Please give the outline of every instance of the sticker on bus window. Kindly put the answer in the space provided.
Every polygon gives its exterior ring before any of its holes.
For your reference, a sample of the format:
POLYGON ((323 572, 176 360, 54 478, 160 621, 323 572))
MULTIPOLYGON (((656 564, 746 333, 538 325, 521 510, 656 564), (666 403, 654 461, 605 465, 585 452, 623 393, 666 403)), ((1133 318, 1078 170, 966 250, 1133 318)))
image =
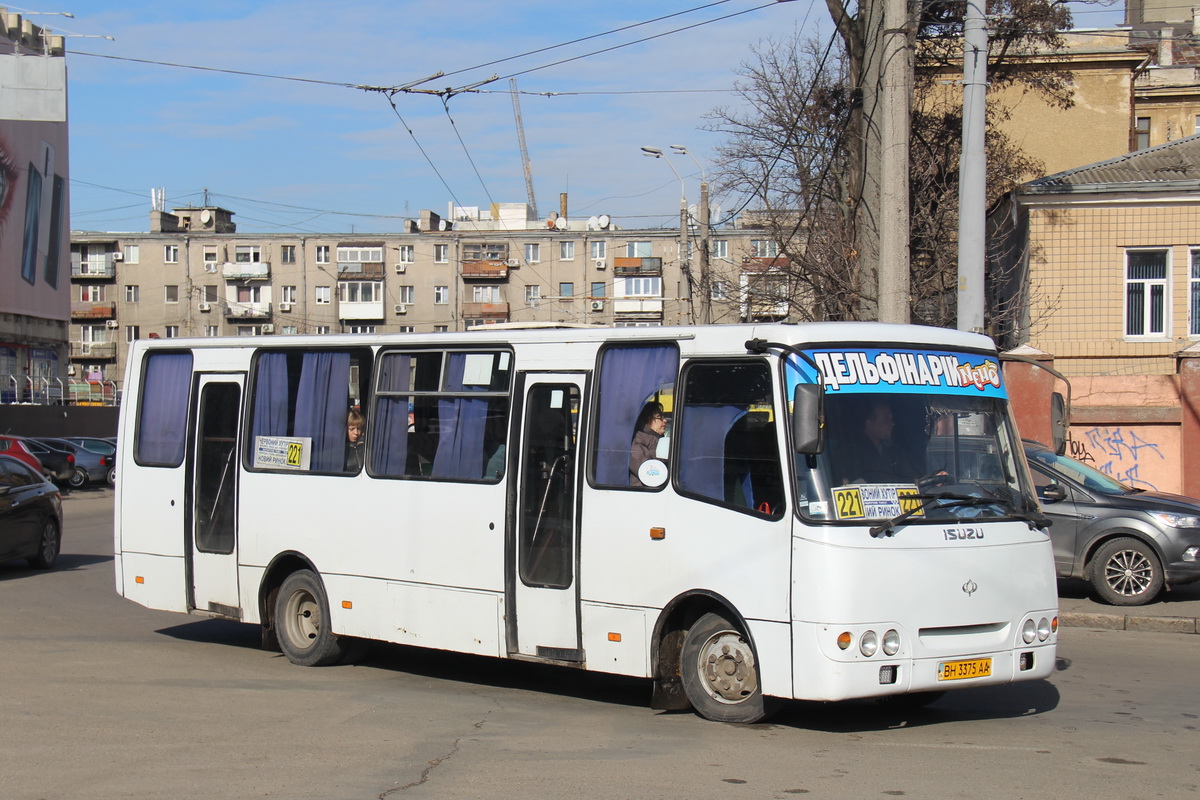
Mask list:
POLYGON ((257 436, 255 442, 253 464, 254 468, 306 471, 310 468, 312 441, 311 437, 291 437, 257 436))
POLYGON ((837 519, 842 520, 865 519, 883 519, 890 518, 915 510, 914 516, 924 516, 920 506, 919 491, 915 485, 907 484, 866 484, 833 488, 833 494, 837 519))

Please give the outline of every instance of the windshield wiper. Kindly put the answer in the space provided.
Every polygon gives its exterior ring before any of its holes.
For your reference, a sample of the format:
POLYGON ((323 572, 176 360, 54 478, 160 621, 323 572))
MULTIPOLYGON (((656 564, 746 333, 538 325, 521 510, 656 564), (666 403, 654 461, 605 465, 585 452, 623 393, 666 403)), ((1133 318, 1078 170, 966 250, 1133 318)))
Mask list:
POLYGON ((1051 521, 1043 515, 1021 511, 1010 501, 992 495, 980 496, 949 492, 942 492, 934 495, 915 495, 924 502, 919 505, 876 526, 869 528, 870 535, 874 538, 894 535, 894 528, 903 523, 913 516, 938 503, 944 508, 966 506, 999 505, 1006 507, 1013 513, 1009 514, 1030 524, 1031 529, 1050 527, 1051 521))

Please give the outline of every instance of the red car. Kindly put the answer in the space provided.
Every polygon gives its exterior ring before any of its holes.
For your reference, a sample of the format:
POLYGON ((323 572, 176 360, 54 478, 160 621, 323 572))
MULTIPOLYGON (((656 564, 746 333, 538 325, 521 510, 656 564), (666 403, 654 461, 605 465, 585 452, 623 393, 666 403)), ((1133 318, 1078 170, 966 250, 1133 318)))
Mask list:
POLYGON ((39 474, 45 474, 45 470, 40 460, 31 452, 27 449, 19 438, 8 436, 0 435, 0 453, 20 460, 35 470, 39 474))

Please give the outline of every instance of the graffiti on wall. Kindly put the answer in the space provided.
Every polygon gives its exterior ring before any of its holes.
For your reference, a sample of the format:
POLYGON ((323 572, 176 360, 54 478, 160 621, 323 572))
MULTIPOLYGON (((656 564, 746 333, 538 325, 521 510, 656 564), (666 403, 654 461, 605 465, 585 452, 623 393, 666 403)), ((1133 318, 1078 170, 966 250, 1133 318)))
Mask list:
POLYGON ((1067 445, 1067 455, 1127 485, 1148 490, 1157 490, 1156 486, 1141 476, 1147 462, 1166 460, 1159 444, 1146 441, 1134 429, 1115 427, 1093 427, 1079 431, 1073 431, 1067 445))

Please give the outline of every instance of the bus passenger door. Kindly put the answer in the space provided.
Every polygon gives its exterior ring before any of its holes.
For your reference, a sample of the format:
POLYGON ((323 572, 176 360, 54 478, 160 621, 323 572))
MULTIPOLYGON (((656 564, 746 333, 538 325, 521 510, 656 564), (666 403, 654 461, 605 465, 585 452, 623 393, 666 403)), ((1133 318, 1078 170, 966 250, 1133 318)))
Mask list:
POLYGON ((583 661, 580 637, 576 548, 579 515, 578 492, 580 405, 587 376, 580 374, 526 374, 519 386, 524 395, 514 516, 509 552, 514 555, 508 585, 507 639, 510 653, 560 661, 583 661))
POLYGON ((191 523, 189 532, 190 604, 192 608, 235 618, 241 617, 238 587, 237 562, 238 437, 243 379, 240 375, 200 375, 194 412, 195 428, 191 467, 191 523))

